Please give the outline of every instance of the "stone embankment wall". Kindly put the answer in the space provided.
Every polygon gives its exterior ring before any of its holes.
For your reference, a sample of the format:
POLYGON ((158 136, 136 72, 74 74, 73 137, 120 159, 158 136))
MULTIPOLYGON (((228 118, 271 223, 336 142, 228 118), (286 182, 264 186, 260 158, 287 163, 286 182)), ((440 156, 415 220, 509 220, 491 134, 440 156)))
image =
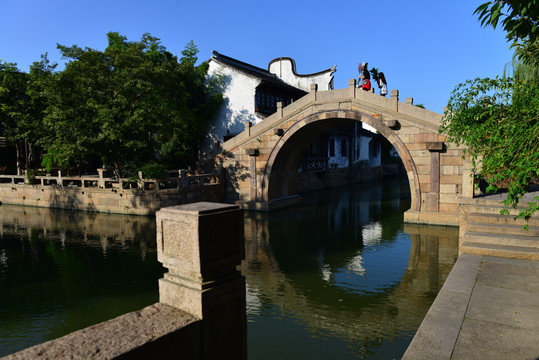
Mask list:
POLYGON ((232 359, 247 360, 246 311, 245 279, 236 269, 245 256, 243 224, 243 211, 236 205, 230 205, 201 202, 162 209, 156 213, 158 259, 169 270, 159 282, 160 302, 145 308, 72 333, 58 339, 43 343, 7 356, 2 360, 35 359, 232 359))
POLYGON ((0 184, 0 203, 88 211, 141 215, 151 215, 161 208, 176 205, 202 201, 220 202, 224 197, 224 188, 218 174, 209 174, 202 176, 196 176, 196 181, 186 176, 183 181, 178 177, 174 178, 175 184, 169 185, 172 180, 166 179, 170 188, 160 188, 160 182, 153 180, 141 180, 132 182, 125 180, 110 181, 103 178, 79 177, 62 178, 58 177, 37 177, 29 184, 27 179, 23 176, 0 176, 4 180, 0 184))

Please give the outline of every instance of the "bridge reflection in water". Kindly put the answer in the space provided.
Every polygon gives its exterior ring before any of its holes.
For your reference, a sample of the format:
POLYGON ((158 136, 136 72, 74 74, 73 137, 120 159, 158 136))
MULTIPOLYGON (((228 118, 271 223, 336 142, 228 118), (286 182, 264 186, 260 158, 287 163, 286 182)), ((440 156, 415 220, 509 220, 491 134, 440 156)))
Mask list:
MULTIPOLYGON (((304 203, 301 207, 269 213, 245 213, 246 259, 241 266, 247 283, 249 359, 293 359, 400 358, 457 258, 457 228, 438 228, 403 225, 402 218, 410 203, 408 182, 393 180, 380 185, 359 184, 332 190, 304 194, 304 203)), ((157 279, 162 277, 163 269, 156 259, 155 218, 75 212, 3 205, 0 209, 0 356, 52 339, 158 301, 157 279)))
POLYGON ((246 245, 246 259, 241 268, 247 280, 249 358, 256 359, 352 359, 363 358, 396 359, 402 356, 458 256, 458 228, 403 225, 403 212, 410 207, 408 183, 392 180, 381 185, 358 184, 336 189, 307 194, 302 207, 269 213, 247 213, 245 223, 246 245))

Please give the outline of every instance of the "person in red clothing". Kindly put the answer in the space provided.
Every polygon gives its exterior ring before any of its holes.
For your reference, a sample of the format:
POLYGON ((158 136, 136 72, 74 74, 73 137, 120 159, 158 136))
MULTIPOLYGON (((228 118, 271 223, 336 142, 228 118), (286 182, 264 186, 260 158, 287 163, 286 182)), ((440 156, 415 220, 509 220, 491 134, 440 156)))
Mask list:
POLYGON ((371 84, 369 79, 364 79, 362 83, 361 89, 365 90, 366 91, 370 91, 371 89, 371 84))

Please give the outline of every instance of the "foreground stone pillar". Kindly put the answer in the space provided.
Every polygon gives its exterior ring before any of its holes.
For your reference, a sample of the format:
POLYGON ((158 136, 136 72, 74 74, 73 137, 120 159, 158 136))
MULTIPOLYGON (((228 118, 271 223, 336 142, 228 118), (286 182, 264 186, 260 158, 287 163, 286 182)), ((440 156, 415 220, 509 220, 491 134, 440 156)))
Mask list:
POLYGON ((169 270, 159 282, 160 302, 184 311, 202 319, 202 343, 204 359, 247 359, 246 327, 245 279, 236 269, 245 255, 243 227, 243 211, 236 205, 201 202, 160 209, 156 214, 158 259, 169 270))

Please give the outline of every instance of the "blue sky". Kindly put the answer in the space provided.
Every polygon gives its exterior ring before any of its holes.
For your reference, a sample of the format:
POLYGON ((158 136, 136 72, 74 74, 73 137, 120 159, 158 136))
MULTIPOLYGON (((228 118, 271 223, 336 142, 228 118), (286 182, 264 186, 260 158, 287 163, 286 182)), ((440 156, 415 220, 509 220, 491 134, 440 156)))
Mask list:
POLYGON ((469 78, 482 77, 493 77, 503 72, 504 65, 511 60, 512 54, 502 31, 481 27, 473 12, 477 6, 487 0, 419 1, 368 0, 342 1, 251 1, 241 0, 213 1, 158 0, 154 1, 130 0, 94 0, 90 1, 66 0, 39 1, 35 0, 0 0, 2 19, 0 23, 0 59, 4 62, 15 62, 23 72, 46 51, 52 61, 61 61, 56 44, 80 46, 103 50, 107 45, 106 32, 117 31, 132 41, 139 40, 143 33, 148 32, 161 39, 164 46, 177 56, 191 39, 199 47, 199 60, 208 60, 213 50, 265 69, 272 59, 283 56, 295 58, 298 72, 304 74, 321 71, 337 64, 334 83, 335 88, 346 88, 348 79, 358 78, 357 66, 359 62, 368 62, 370 67, 377 67, 386 74, 389 90, 398 88, 402 102, 407 97, 413 97, 415 104, 423 103, 431 111, 442 112, 454 87, 469 78))

